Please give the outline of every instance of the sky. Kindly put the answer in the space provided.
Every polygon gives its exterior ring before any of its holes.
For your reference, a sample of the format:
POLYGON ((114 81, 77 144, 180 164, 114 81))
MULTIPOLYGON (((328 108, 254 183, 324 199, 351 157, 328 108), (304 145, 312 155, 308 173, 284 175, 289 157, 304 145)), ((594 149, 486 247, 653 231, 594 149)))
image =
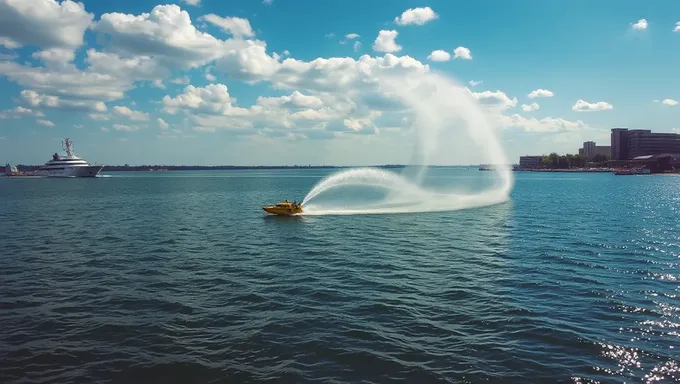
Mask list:
POLYGON ((680 131, 680 2, 673 0, 637 1, 628 0, 570 1, 520 0, 509 2, 493 0, 465 1, 238 0, 114 1, 0 0, 0 159, 18 164, 42 164, 61 149, 61 139, 71 137, 77 155, 97 164, 291 165, 296 164, 373 165, 409 162, 419 134, 430 127, 418 114, 443 117, 437 124, 453 132, 439 139, 434 164, 475 164, 491 162, 482 143, 460 133, 463 125, 474 130, 480 123, 453 118, 450 111, 479 109, 512 164, 525 154, 576 153, 584 140, 608 146, 611 127, 643 128, 661 132, 680 131), (437 87, 457 87, 459 97, 441 97, 428 108, 426 95, 417 105, 400 97, 431 76, 445 76, 437 87))

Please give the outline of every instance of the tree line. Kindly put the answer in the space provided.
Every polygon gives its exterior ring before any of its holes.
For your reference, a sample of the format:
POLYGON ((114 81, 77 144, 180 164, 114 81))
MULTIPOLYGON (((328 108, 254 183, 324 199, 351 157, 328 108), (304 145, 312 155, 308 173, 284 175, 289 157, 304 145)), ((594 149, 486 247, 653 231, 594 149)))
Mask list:
POLYGON ((549 155, 543 156, 541 160, 541 167, 549 169, 562 169, 592 167, 604 167, 609 159, 606 155, 599 154, 594 155, 590 161, 580 154, 575 155, 569 154, 563 155, 559 155, 556 153, 552 153, 549 155))

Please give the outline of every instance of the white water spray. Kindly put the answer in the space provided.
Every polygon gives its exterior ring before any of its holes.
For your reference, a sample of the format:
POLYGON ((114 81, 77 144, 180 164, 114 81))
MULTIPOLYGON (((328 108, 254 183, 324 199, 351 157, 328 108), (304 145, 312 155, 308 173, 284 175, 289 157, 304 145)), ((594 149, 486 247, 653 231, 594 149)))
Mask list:
POLYGON ((471 145, 477 148, 489 164, 507 165, 506 155, 495 133, 478 102, 468 91, 445 76, 431 73, 398 77, 379 74, 375 77, 382 91, 391 93, 401 99, 415 115, 415 129, 417 133, 416 147, 410 166, 401 174, 385 170, 369 168, 350 169, 332 174, 313 187, 304 199, 305 214, 312 215, 335 214, 365 214, 446 211, 478 207, 501 203, 508 200, 514 182, 511 170, 504 167, 498 167, 495 171, 498 177, 494 186, 486 190, 468 193, 429 190, 422 185, 430 162, 430 157, 441 145, 438 139, 442 133, 453 132, 462 128, 472 141, 471 145), (380 202, 348 207, 333 207, 322 204, 309 204, 317 197, 328 191, 346 187, 362 187, 383 189, 388 196, 380 202))

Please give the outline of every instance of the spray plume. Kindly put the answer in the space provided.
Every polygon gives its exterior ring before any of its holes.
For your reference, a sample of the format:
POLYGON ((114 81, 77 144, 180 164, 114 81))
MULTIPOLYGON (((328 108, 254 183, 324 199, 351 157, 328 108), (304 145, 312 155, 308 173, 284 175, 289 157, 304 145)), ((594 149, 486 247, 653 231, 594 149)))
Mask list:
POLYGON ((501 203, 508 200, 514 182, 511 170, 505 167, 496 167, 497 178, 493 186, 485 190, 469 192, 451 191, 435 191, 422 186, 432 156, 440 146, 442 134, 455 134, 457 138, 469 137, 483 157, 491 164, 506 165, 507 161, 504 151, 482 108, 469 91, 443 75, 429 72, 405 77, 398 77, 387 74, 377 74, 373 77, 381 90, 400 99, 415 116, 414 127, 417 133, 415 149, 409 166, 400 174, 386 170, 370 168, 357 168, 335 173, 322 180, 310 190, 304 199, 305 213, 309 215, 403 213, 458 210, 501 203), (380 202, 356 205, 351 207, 335 207, 324 204, 309 204, 318 197, 329 191, 347 187, 377 188, 386 192, 386 197, 380 202))

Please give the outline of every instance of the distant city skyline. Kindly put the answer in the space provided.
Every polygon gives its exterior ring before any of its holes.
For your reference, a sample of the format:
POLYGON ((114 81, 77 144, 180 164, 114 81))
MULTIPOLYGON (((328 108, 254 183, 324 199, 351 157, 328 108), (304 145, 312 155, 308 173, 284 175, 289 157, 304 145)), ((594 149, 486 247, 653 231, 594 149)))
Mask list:
MULTIPOLYGON (((648 129, 658 133, 680 132, 680 81, 676 69, 680 54, 680 2, 667 0, 652 3, 605 0, 582 7, 573 4, 527 0, 510 4, 494 2, 461 3, 446 1, 336 2, 265 0, 179 0, 173 4, 147 0, 110 2, 90 1, 25 0, 0 2, 0 153, 6 162, 40 165, 61 149, 61 138, 72 137, 76 154, 101 164, 228 165, 353 165, 409 163, 414 146, 413 115, 388 92, 373 83, 375 73, 396 73, 405 78, 424 72, 442 73, 454 79, 479 102, 498 133, 510 164, 525 154, 575 153, 586 140, 609 145, 612 128, 648 129)), ((438 164, 484 164, 490 161, 463 137, 449 134, 437 141, 446 147, 431 159, 438 164)))

